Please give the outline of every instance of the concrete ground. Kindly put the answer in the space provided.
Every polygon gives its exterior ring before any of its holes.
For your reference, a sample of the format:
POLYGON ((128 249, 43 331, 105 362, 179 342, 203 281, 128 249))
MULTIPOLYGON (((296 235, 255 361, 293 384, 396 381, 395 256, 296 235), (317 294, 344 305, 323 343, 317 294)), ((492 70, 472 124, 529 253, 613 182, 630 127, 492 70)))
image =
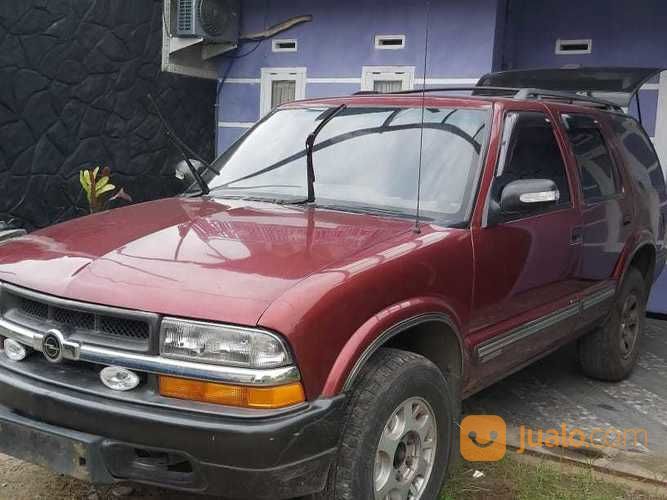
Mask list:
MULTIPOLYGON (((550 450, 541 449, 539 453, 548 453, 563 459, 578 461, 621 474, 644 478, 657 484, 663 482, 667 493, 667 321, 649 320, 638 368, 630 379, 619 384, 602 383, 589 380, 578 372, 572 345, 484 391, 464 403, 465 414, 493 414, 502 416, 508 423, 509 445, 519 446, 519 426, 524 425, 532 429, 560 428, 562 423, 588 431, 596 428, 609 429, 644 428, 648 434, 648 446, 639 445, 628 450, 594 449, 577 452, 555 448, 550 450)), ((37 467, 0 455, 0 500, 64 499, 94 500, 114 497, 114 491, 102 490, 98 492, 85 483, 53 474, 37 467)), ((172 495, 158 489, 141 487, 128 498, 155 498, 202 499, 198 496, 172 495)))
MULTIPOLYGON (((578 428, 588 434, 594 429, 645 429, 647 434, 646 444, 642 438, 638 444, 628 443, 627 450, 592 446, 587 449, 542 448, 536 451, 569 460, 578 461, 623 475, 637 476, 650 481, 662 482, 667 490, 667 321, 648 320, 638 367, 629 379, 620 383, 606 383, 590 380, 580 373, 576 364, 576 352, 574 346, 569 346, 469 399, 464 405, 464 414, 492 414, 501 416, 508 422, 508 444, 512 447, 521 447, 520 425, 532 429, 560 429, 563 422, 570 428, 578 428)), ((609 438, 612 444, 620 440, 609 438)))

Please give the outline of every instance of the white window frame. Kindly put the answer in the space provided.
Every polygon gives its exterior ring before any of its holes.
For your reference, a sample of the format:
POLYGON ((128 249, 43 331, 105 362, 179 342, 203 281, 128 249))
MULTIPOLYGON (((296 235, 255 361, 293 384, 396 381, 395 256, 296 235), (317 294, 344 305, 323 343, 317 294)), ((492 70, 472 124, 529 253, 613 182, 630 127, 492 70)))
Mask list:
POLYGON ((375 35, 375 49, 380 50, 401 50, 405 48, 406 42, 406 34, 401 34, 399 35, 375 35), (402 43, 399 45, 382 45, 382 40, 398 40, 402 43))
POLYGON ((402 82, 402 90, 410 90, 414 89, 415 79, 415 66, 363 66, 362 71, 361 91, 372 91, 374 88, 374 82, 378 80, 387 81, 398 81, 402 82))
POLYGON ((294 39, 276 39, 272 41, 272 52, 298 52, 298 40, 294 39), (285 48, 280 46, 282 44, 289 44, 294 44, 294 47, 285 48))
POLYGON ((555 55, 577 55, 592 54, 592 39, 560 39, 560 38, 556 40, 555 51, 555 55), (573 44, 571 45, 587 44, 589 48, 582 50, 563 50, 562 45, 564 44, 573 44))
POLYGON ((290 80, 295 81, 295 100, 304 99, 306 95, 306 79, 307 69, 304 67, 295 67, 291 68, 261 68, 260 93, 260 114, 262 118, 271 111, 272 85, 274 80, 290 80))

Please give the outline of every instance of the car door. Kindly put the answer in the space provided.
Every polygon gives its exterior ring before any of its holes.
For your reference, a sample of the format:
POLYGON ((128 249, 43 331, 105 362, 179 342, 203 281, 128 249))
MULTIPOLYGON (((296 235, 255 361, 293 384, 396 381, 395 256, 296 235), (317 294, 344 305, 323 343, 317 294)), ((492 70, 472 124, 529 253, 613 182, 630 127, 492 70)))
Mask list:
POLYGON ((575 317, 578 311, 578 294, 582 286, 575 275, 579 265, 581 241, 579 209, 573 203, 571 174, 563 158, 563 150, 551 120, 545 113, 532 111, 510 111, 505 114, 500 151, 487 202, 487 216, 480 228, 473 228, 475 260, 475 297, 470 339, 475 348, 482 376, 490 377, 522 364, 553 346, 573 332, 575 317), (517 214, 501 214, 492 220, 488 215, 496 212, 504 189, 514 180, 549 179, 556 184, 560 196, 556 202, 546 205, 536 205, 534 209, 517 214))
POLYGON ((582 197, 582 251, 580 265, 577 275, 587 285, 583 298, 583 312, 580 323, 585 326, 607 312, 614 294, 615 284, 611 279, 626 242, 632 233, 633 207, 630 197, 626 196, 624 182, 609 146, 610 142, 602 125, 594 116, 583 113, 567 113, 560 116, 578 167, 582 197))

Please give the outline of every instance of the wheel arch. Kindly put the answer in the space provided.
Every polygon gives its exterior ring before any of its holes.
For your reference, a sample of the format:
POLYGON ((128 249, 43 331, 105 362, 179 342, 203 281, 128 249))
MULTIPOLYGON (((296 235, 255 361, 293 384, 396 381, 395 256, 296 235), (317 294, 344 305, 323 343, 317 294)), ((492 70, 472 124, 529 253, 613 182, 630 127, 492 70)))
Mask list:
POLYGON ((633 267, 639 270, 642 274, 646 282, 647 287, 650 289, 655 279, 655 275, 657 252, 655 245, 649 241, 644 241, 636 246, 631 252, 627 254, 622 265, 622 272, 619 276, 619 279, 623 279, 629 269, 633 267))
MULTIPOLYGON (((396 322, 376 336, 361 352, 356 358, 352 366, 335 386, 339 391, 346 392, 351 389, 363 367, 381 347, 392 347, 420 354, 433 362, 454 385, 460 389, 465 375, 466 360, 463 339, 455 322, 449 314, 441 312, 432 312, 417 314, 396 322)), ((327 383, 331 391, 332 387, 327 383)))

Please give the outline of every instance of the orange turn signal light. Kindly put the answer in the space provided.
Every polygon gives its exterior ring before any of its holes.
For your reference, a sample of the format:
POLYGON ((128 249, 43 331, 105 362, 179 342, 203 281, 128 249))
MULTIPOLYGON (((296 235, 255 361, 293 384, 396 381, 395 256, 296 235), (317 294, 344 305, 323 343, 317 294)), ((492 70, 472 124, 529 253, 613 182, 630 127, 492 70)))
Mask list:
POLYGON ((244 408, 263 409, 278 409, 294 405, 305 401, 305 395, 302 385, 298 382, 272 387, 239 386, 164 376, 159 376, 159 389, 162 396, 187 400, 204 402, 244 408))

